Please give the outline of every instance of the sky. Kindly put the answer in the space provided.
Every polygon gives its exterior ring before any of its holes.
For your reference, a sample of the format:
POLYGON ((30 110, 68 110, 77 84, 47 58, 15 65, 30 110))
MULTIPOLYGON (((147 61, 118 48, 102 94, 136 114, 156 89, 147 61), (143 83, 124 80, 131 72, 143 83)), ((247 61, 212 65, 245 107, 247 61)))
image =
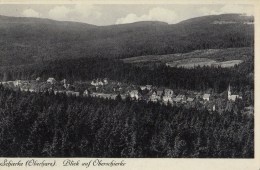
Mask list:
POLYGON ((129 23, 140 21, 162 21, 171 24, 177 23, 183 20, 196 17, 208 15, 215 15, 227 13, 240 13, 248 15, 253 15, 253 6, 249 5, 225 4, 200 4, 202 5, 194 4, 155 4, 157 5, 149 4, 144 5, 140 4, 89 4, 0 4, 0 15, 22 17, 26 17, 47 18, 62 21, 73 21, 87 23, 101 26, 104 25, 109 25, 129 23))

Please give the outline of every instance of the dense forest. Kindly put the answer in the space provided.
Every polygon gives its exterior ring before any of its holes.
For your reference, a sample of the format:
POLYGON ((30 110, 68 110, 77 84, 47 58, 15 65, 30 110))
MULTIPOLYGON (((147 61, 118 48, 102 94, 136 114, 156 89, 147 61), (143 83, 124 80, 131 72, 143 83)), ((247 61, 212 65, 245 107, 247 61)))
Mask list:
POLYGON ((254 88, 254 66, 252 61, 246 62, 232 68, 208 67, 198 67, 190 69, 180 68, 173 68, 163 65, 155 66, 151 69, 146 67, 138 67, 134 65, 124 63, 119 60, 114 60, 102 58, 96 59, 82 58, 80 59, 76 59, 58 60, 23 66, 14 67, 4 67, 0 68, 0 80, 4 81, 20 79, 27 80, 35 79, 38 77, 47 80, 48 77, 53 77, 58 80, 66 79, 69 81, 81 81, 92 80, 98 78, 109 78, 113 80, 140 85, 144 85, 148 84, 156 86, 161 86, 175 89, 179 89, 203 91, 210 89, 214 90, 214 92, 220 93, 226 90, 230 83, 234 91, 241 92, 251 90, 254 88))
POLYGON ((56 59, 75 58, 82 58, 80 57, 91 58, 103 57, 110 58, 123 58, 134 57, 144 55, 150 55, 169 54, 190 52, 194 50, 205 49, 220 49, 242 47, 252 47, 254 44, 254 24, 243 24, 246 22, 253 22, 255 18, 248 16, 243 16, 239 14, 224 14, 220 15, 214 15, 195 18, 175 24, 170 24, 159 22, 141 22, 128 24, 105 26, 97 26, 81 23, 65 22, 36 18, 23 18, 0 16, 0 66, 18 65, 56 59), (232 21, 236 24, 214 24, 215 21, 232 21))
POLYGON ((55 95, 52 93, 40 93, 40 94, 10 90, 0 85, 0 124, 1 128, 0 137, 0 155, 7 157, 43 157, 47 156, 56 157, 149 157, 197 158, 254 158, 254 122, 253 115, 243 115, 239 110, 236 114, 231 110, 230 112, 226 111, 222 114, 215 112, 210 113, 206 110, 187 109, 183 107, 167 106, 154 103, 138 102, 127 100, 122 101, 119 97, 117 100, 110 100, 87 97, 68 97, 65 95, 55 95))

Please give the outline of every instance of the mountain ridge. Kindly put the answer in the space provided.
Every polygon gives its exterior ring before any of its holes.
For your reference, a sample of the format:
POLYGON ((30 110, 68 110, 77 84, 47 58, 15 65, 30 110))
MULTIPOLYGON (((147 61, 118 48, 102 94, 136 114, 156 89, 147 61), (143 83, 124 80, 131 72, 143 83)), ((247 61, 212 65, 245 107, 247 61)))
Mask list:
POLYGON ((151 55, 175 53, 183 53, 199 49, 220 48, 251 47, 254 42, 254 29, 253 25, 239 24, 203 24, 206 19, 208 23, 212 23, 218 18, 229 18, 237 20, 240 16, 242 21, 252 21, 252 17, 243 17, 238 14, 225 15, 205 16, 203 22, 197 18, 175 24, 168 24, 163 22, 153 21, 144 21, 127 24, 104 26, 97 26, 84 23, 80 23, 67 21, 58 21, 47 19, 10 17, 0 16, 0 66, 27 64, 48 60, 68 58, 92 57, 113 58, 125 58, 146 55, 151 55))

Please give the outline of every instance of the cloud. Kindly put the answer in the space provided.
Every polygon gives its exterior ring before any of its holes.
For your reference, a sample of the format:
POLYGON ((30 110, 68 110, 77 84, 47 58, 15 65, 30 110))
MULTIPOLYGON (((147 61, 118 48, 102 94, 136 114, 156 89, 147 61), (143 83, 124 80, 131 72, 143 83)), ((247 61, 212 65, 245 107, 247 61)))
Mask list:
POLYGON ((124 17, 117 19, 116 24, 133 23, 133 22, 144 21, 161 21, 166 22, 170 24, 178 22, 178 16, 176 12, 172 10, 164 9, 166 8, 157 7, 149 10, 148 13, 140 16, 135 15, 137 14, 131 13, 129 14, 124 17))
POLYGON ((251 16, 254 15, 254 11, 253 6, 245 5, 230 4, 226 4, 228 5, 225 5, 219 9, 217 10, 213 10, 209 8, 204 7, 200 8, 199 9, 198 11, 203 15, 215 15, 227 13, 239 13, 251 16))
POLYGON ((65 19, 68 14, 70 11, 70 9, 64 6, 55 6, 54 8, 50 9, 49 14, 50 18, 55 19, 59 19, 57 20, 61 19, 65 19))
POLYGON ((23 16, 28 17, 40 17, 40 13, 39 13, 36 11, 32 9, 25 9, 22 13, 23 16))
POLYGON ((238 13, 242 13, 248 15, 252 15, 254 14, 254 10, 252 6, 242 5, 228 5, 230 4, 223 6, 220 10, 221 12, 238 13))
POLYGON ((101 15, 98 8, 92 5, 76 4, 75 5, 71 7, 61 6, 56 6, 53 8, 49 10, 48 14, 50 18, 58 20, 63 20, 80 21, 86 21, 91 18, 91 19, 95 18, 99 18, 101 15))

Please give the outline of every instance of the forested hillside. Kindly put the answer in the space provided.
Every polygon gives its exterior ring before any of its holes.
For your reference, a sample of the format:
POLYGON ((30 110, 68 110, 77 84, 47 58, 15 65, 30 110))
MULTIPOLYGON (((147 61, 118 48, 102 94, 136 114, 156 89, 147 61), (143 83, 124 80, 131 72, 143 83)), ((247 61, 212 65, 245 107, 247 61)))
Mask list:
POLYGON ((220 93, 226 90, 229 83, 233 86, 235 91, 240 92, 254 89, 254 79, 253 75, 254 71, 254 66, 252 62, 245 62, 235 67, 231 68, 207 67, 197 67, 192 69, 178 68, 172 68, 164 66, 154 66, 153 69, 142 67, 138 67, 134 65, 124 63, 118 60, 102 59, 94 59, 82 58, 80 59, 75 59, 59 60, 48 62, 44 62, 44 64, 37 64, 14 67, 4 67, 0 68, 0 80, 4 81, 20 79, 27 80, 35 79, 40 76, 43 80, 47 80, 49 77, 53 77, 58 80, 66 79, 69 81, 81 81, 92 80, 98 78, 108 78, 132 84, 143 85, 150 84, 156 86, 162 86, 174 89, 196 90, 201 91, 212 89, 216 92, 220 93))
POLYGON ((254 42, 254 24, 244 24, 248 22, 253 22, 253 17, 248 17, 237 14, 224 14, 222 15, 217 15, 191 19, 186 22, 171 25, 160 22, 141 22, 128 24, 105 26, 97 26, 80 23, 66 22, 62 22, 44 19, 28 18, 20 18, 0 16, 0 66, 11 65, 29 64, 46 60, 70 58, 90 57, 123 58, 146 55, 152 55, 191 52, 189 51, 204 49, 243 47, 252 47, 254 42), (215 21, 224 21, 226 20, 236 21, 232 24, 214 24, 215 21))
POLYGON ((239 111, 235 115, 233 111, 220 114, 214 111, 211 115, 207 110, 187 109, 183 107, 174 107, 151 103, 116 100, 107 100, 94 98, 68 97, 65 95, 57 95, 46 93, 39 94, 33 93, 17 92, 6 89, 0 85, 0 123, 1 127, 0 140, 0 156, 9 157, 89 157, 149 157, 194 158, 198 157, 205 158, 254 158, 254 120, 252 115, 242 115, 239 111))

